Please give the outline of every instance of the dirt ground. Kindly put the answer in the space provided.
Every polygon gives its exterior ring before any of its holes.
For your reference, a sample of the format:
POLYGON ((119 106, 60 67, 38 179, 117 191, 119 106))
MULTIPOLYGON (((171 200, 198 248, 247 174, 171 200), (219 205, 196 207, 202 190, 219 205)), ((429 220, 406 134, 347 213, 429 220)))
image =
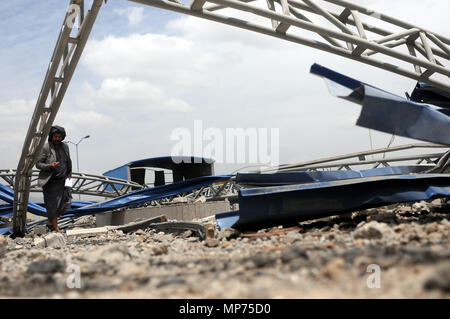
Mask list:
MULTIPOLYGON (((190 231, 174 234, 145 229, 126 234, 116 230, 90 237, 69 236, 63 231, 55 241, 46 240, 49 247, 42 247, 42 238, 50 234, 29 234, 23 238, 0 237, 0 296, 4 298, 182 298, 255 298, 260 299, 295 298, 450 298, 450 201, 438 199, 434 201, 395 205, 300 223, 294 227, 277 226, 251 233, 241 233, 232 229, 215 230, 215 238, 201 240, 190 231)), ((95 227, 93 223, 82 227, 95 227)))

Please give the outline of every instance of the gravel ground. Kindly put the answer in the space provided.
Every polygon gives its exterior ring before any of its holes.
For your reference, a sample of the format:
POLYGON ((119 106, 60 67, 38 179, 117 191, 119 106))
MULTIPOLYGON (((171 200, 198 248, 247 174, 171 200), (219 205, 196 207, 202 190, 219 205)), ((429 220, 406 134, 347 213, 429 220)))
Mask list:
MULTIPOLYGON (((299 223, 297 227, 262 229, 255 233, 240 233, 232 229, 215 230, 215 238, 201 240, 189 231, 177 235, 148 229, 126 234, 116 230, 92 237, 70 236, 64 234, 29 234, 24 238, 0 237, 0 297, 51 298, 285 298, 450 298, 450 201, 439 199, 431 202, 395 205, 317 220, 299 223), (44 235, 49 246, 42 248, 44 235)), ((92 215, 86 219, 83 227, 94 227, 92 215)))

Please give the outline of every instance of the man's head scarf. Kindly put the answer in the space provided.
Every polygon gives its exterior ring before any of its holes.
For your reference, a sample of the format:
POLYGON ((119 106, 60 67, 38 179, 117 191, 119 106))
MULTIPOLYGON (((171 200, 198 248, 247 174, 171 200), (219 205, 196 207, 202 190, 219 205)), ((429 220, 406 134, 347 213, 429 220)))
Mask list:
POLYGON ((54 125, 56 126, 52 126, 49 134, 48 141, 52 141, 52 136, 56 133, 60 133, 62 136, 62 140, 64 140, 66 136, 66 132, 64 128, 60 126, 54 125))

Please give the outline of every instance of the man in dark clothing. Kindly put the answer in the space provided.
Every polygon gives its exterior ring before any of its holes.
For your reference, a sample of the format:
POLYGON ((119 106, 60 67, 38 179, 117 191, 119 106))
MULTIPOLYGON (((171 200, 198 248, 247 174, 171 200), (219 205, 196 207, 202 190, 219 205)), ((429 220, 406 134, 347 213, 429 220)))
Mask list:
POLYGON ((60 231, 56 220, 71 206, 71 195, 70 188, 65 188, 65 182, 67 178, 71 178, 72 166, 68 145, 62 142, 66 135, 65 128, 58 126, 52 126, 48 139, 48 143, 45 144, 36 164, 36 167, 40 170, 38 184, 43 188, 45 208, 46 206, 48 220, 47 225, 51 230, 60 231))

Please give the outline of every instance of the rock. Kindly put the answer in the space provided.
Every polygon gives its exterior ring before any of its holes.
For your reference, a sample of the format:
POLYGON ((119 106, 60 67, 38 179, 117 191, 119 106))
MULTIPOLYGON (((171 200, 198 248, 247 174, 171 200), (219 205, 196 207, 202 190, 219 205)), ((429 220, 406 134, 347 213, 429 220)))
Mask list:
POLYGON ((57 248, 61 248, 67 245, 64 236, 60 233, 53 232, 41 238, 36 238, 34 239, 34 243, 35 247, 40 248, 50 247, 57 248))
POLYGON ((33 233, 36 235, 44 235, 48 233, 48 230, 46 226, 44 225, 36 225, 33 229, 33 233))
POLYGON ((360 238, 365 239, 363 238, 370 239, 379 239, 392 240, 396 239, 396 235, 394 231, 388 225, 384 223, 380 223, 376 221, 372 221, 367 223, 362 226, 357 228, 354 232, 354 239, 360 238))
POLYGON ((344 258, 339 257, 333 259, 324 266, 322 270, 322 274, 326 277, 330 279, 338 279, 342 274, 344 270, 345 262, 344 258))
POLYGON ((225 240, 223 239, 229 240, 235 238, 237 238, 240 234, 241 233, 237 230, 232 228, 226 227, 222 229, 219 232, 218 236, 219 240, 225 240))
POLYGON ((180 284, 184 284, 186 283, 184 279, 176 277, 167 277, 162 280, 157 284, 157 288, 160 288, 169 285, 180 284))
POLYGON ((206 201, 206 197, 203 195, 202 195, 193 202, 195 203, 205 203, 206 201))
POLYGON ((192 236, 193 232, 191 230, 187 230, 185 231, 181 234, 182 239, 183 238, 190 238, 188 237, 192 236))
POLYGON ((4 256, 8 249, 8 242, 6 238, 2 235, 0 235, 0 258, 4 256))
POLYGON ((396 215, 395 212, 387 210, 375 209, 368 211, 368 216, 367 220, 368 222, 373 221, 377 221, 382 222, 380 221, 390 222, 394 220, 396 215))
POLYGON ((260 252, 259 252, 254 255, 255 256, 250 257, 251 262, 252 261, 256 268, 260 268, 268 266, 271 266, 276 260, 271 256, 267 254, 260 252))
POLYGON ((87 216, 83 216, 78 219, 73 223, 74 227, 84 227, 89 226, 91 227, 96 225, 96 216, 93 216, 89 215, 87 216))
POLYGON ((50 258, 46 259, 42 259, 31 263, 27 270, 27 273, 32 274, 53 274, 59 272, 65 272, 66 268, 66 264, 65 260, 61 260, 53 258, 50 258))
POLYGON ((425 289, 436 289, 441 290, 445 292, 450 292, 450 261, 446 261, 441 263, 436 267, 425 281, 424 286, 425 289))
POLYGON ((207 238, 205 241, 205 246, 210 247, 217 247, 219 245, 219 241, 217 239, 213 238, 207 238))
POLYGON ((288 263, 295 259, 302 258, 302 259, 306 259, 308 258, 307 254, 307 250, 301 247, 295 246, 288 249, 282 253, 281 259, 283 263, 288 263))
POLYGON ((214 239, 215 237, 215 228, 213 224, 207 224, 203 227, 205 227, 205 238, 208 239, 214 239))
POLYGON ((169 250, 169 247, 165 245, 161 245, 157 247, 154 247, 153 249, 153 253, 155 256, 167 254, 169 250))
POLYGON ((139 229, 133 233, 136 235, 144 235, 145 233, 145 231, 141 229, 139 229))
POLYGON ((430 212, 429 206, 427 202, 426 201, 422 201, 420 202, 414 203, 412 206, 412 210, 419 213, 423 211, 426 212, 430 212))

